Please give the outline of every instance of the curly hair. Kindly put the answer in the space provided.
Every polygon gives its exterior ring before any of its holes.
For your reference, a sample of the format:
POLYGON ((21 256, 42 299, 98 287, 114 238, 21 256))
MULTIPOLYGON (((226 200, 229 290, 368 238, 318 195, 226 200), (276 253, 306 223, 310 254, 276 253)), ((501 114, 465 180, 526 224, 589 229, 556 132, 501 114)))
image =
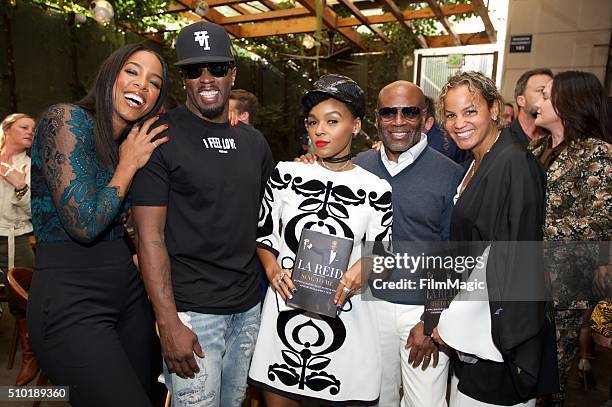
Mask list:
MULTIPOLYGON (((444 100, 450 90, 462 86, 467 86, 471 93, 478 92, 486 102, 489 109, 493 108, 493 106, 497 106, 499 112, 501 112, 504 101, 493 80, 479 72, 473 71, 461 72, 449 77, 448 81, 442 88, 438 99, 437 108, 438 121, 444 126, 446 120, 444 112, 444 100)), ((495 124, 499 127, 500 123, 500 115, 494 119, 495 124)))

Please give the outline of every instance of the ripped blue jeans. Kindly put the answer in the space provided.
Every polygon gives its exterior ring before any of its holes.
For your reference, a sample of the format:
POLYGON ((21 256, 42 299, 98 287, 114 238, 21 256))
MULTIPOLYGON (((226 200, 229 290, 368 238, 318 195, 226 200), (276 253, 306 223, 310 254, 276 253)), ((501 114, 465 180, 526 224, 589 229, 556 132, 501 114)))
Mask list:
POLYGON ((197 336, 205 355, 204 359, 195 356, 200 369, 199 373, 192 379, 183 379, 175 374, 170 374, 164 361, 164 376, 166 385, 172 395, 172 407, 239 407, 245 397, 247 376, 258 333, 260 321, 260 305, 258 304, 244 313, 225 315, 202 314, 194 312, 183 312, 179 314, 184 323, 192 329, 197 336))

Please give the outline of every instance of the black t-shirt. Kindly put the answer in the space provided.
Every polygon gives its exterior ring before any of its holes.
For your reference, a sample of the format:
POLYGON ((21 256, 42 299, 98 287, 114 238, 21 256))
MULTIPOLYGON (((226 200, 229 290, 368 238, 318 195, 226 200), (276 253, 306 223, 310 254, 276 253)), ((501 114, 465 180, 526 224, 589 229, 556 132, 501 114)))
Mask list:
POLYGON ((168 123, 169 129, 164 133, 170 136, 170 141, 157 148, 146 165, 136 175, 131 191, 132 203, 137 206, 167 206, 165 241, 170 258, 172 280, 175 300, 178 311, 192 311, 211 314, 228 314, 244 312, 258 303, 260 296, 258 287, 260 270, 256 253, 256 235, 260 203, 267 180, 274 168, 271 151, 264 137, 252 127, 241 123, 236 126, 212 123, 196 116, 185 107, 181 106, 163 115, 158 124, 168 123))
POLYGON ((523 147, 527 148, 531 140, 522 128, 518 119, 514 119, 508 127, 504 128, 504 130, 509 132, 512 137, 520 143, 523 147))

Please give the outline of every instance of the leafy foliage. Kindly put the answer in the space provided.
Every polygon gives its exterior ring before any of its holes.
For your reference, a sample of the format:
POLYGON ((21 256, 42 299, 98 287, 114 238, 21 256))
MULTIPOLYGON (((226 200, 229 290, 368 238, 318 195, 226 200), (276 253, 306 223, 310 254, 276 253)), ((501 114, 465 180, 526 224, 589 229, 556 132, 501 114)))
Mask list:
MULTIPOLYGON (((314 32, 315 46, 308 50, 302 45, 304 34, 293 34, 256 38, 234 39, 232 42, 240 70, 239 78, 247 72, 247 64, 262 72, 272 72, 284 85, 284 97, 267 101, 254 74, 252 84, 244 81, 241 86, 257 94, 263 102, 256 120, 256 126, 266 136, 277 159, 289 159, 295 154, 300 144, 300 136, 304 133, 301 118, 301 97, 316 78, 325 73, 332 72, 343 73, 356 79, 362 84, 367 95, 369 108, 363 124, 364 131, 353 144, 353 150, 358 151, 369 146, 372 140, 363 134, 376 134, 372 110, 379 90, 386 84, 401 77, 401 61, 404 56, 411 55, 418 46, 416 38, 419 34, 427 36, 440 34, 440 24, 434 19, 412 20, 413 32, 406 29, 402 24, 394 23, 381 24, 380 28, 392 41, 385 45, 376 34, 360 31, 368 49, 383 50, 383 55, 344 55, 340 58, 325 59, 331 50, 337 51, 351 46, 341 34, 328 37, 326 29, 322 24, 322 10, 323 0, 316 0, 318 29, 314 32)), ((164 45, 158 49, 169 64, 171 80, 171 94, 181 102, 185 97, 180 74, 172 64, 176 58, 172 45, 180 27, 190 23, 178 13, 163 13, 173 0, 110 0, 114 9, 114 19, 104 30, 116 31, 119 36, 127 31, 143 34, 158 33, 164 40, 164 45)), ((80 13, 92 18, 89 8, 90 0, 0 0, 0 12, 14 7, 13 1, 59 11, 69 16, 80 13)), ((427 7, 427 3, 415 3, 405 0, 395 0, 402 11, 427 7)), ((351 16, 350 10, 339 4, 334 6, 335 13, 342 18, 351 16)), ((295 7, 298 0, 288 0, 276 4, 283 9, 295 7)), ((445 0, 443 5, 468 4, 469 0, 445 0)), ((471 16, 468 14, 450 17, 450 21, 459 21, 471 16)), ((77 82, 79 93, 85 88, 83 84, 77 82)), ((72 27, 77 30, 80 25, 75 23, 72 27)))
MULTIPOLYGON (((111 2, 114 12, 114 25, 119 29, 126 29, 134 32, 141 33, 164 31, 169 24, 186 23, 185 19, 175 14, 164 14, 170 2, 169 0, 113 0, 111 2)), ((21 0, 25 4, 31 4, 60 11, 68 14, 77 13, 82 13, 89 17, 93 17, 89 9, 90 0, 70 1, 72 0, 21 0)))

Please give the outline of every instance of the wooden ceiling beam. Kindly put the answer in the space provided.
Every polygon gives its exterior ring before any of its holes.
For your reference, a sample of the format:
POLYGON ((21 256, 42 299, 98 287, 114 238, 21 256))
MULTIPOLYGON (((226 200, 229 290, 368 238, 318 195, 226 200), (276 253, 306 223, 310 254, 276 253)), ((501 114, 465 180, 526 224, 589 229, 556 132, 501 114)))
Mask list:
MULTIPOLYGON (((365 43, 363 37, 351 27, 338 28, 337 25, 338 18, 335 12, 331 8, 324 4, 323 14, 322 18, 324 25, 330 29, 336 30, 341 34, 353 45, 362 50, 366 49, 365 43)), ((301 5, 307 9, 314 15, 316 15, 316 7, 315 0, 297 0, 301 5)))
MULTIPOLYGON (((380 5, 374 1, 357 1, 353 3, 358 9, 362 11, 366 10, 379 9, 380 5)), ((401 8, 405 5, 413 3, 420 3, 425 0, 396 0, 396 4, 401 8)), ((330 6, 335 12, 340 5, 339 3, 330 6)))
MULTIPOLYGON (((267 7, 271 9, 282 9, 271 0, 210 0, 206 0, 206 1, 210 7, 216 7, 220 6, 233 4, 238 3, 245 3, 253 1, 258 1, 263 4, 267 7)), ((357 2, 356 7, 360 9, 371 9, 377 7, 372 5, 373 3, 366 1, 360 1, 362 2, 357 2)), ((419 3, 426 0, 398 0, 398 4, 402 5, 410 3, 419 3)))
MULTIPOLYGON (((406 20, 415 20, 419 19, 436 18, 434 13, 429 7, 424 9, 414 10, 406 10, 402 13, 404 22, 406 20)), ((460 4, 462 5, 443 6, 442 11, 445 16, 448 16, 467 13, 474 12, 474 7, 470 4, 460 4)), ((380 15, 374 15, 368 16, 368 19, 371 24, 381 24, 393 22, 398 20, 393 13, 385 13, 380 15)), ((361 25, 358 19, 351 17, 349 18, 340 18, 338 21, 338 27, 355 26, 361 25)))
POLYGON ((260 4, 261 3, 269 9, 274 11, 275 10, 280 10, 281 8, 276 4, 270 0, 259 0, 260 4))
MULTIPOLYGON (((277 19, 287 19, 307 16, 314 13, 306 8, 298 7, 296 8, 282 9, 260 13, 254 13, 249 15, 230 17, 226 17, 217 12, 212 14, 215 23, 223 25, 265 21, 277 19)), ((475 12, 474 4, 461 4, 457 5, 442 6, 441 11, 443 16, 449 16, 475 12)), ((434 11, 430 8, 415 10, 405 10, 402 14, 404 20, 410 20, 430 18, 436 18, 434 11)), ((367 16, 369 24, 381 24, 395 21, 398 19, 391 13, 383 13, 385 14, 367 16)), ((344 18, 336 18, 336 27, 349 27, 358 26, 363 24, 360 20, 354 17, 344 18)), ((177 3, 172 3, 168 8, 169 11, 179 10, 195 6, 195 0, 184 0, 177 3)), ((187 18, 193 20, 192 16, 187 18)))
MULTIPOLYGON (((305 10, 306 13, 310 13, 308 10, 300 8, 298 9, 290 9, 271 12, 254 14, 247 16, 226 17, 216 22, 219 24, 227 24, 234 28, 239 29, 243 37, 256 37, 297 33, 315 32, 316 28, 316 18, 311 16, 305 17, 288 18, 280 24, 274 21, 263 21, 266 20, 273 20, 277 18, 285 18, 280 12, 285 12, 289 13, 289 10, 305 10), (263 20, 254 24, 246 24, 236 25, 239 23, 245 23, 247 19, 263 20)), ((403 12, 403 16, 404 20, 410 20, 430 18, 435 18, 435 15, 430 8, 418 10, 407 10, 403 12)), ((464 4, 453 6, 445 6, 441 8, 444 15, 451 15, 467 13, 473 11, 473 6, 470 4, 464 4)), ((396 17, 391 13, 386 13, 382 15, 368 16, 368 20, 373 24, 379 24, 397 21, 396 17)), ((337 28, 347 28, 361 25, 361 21, 354 17, 348 18, 338 18, 336 25, 337 28)))
MULTIPOLYGON (((458 35, 462 45, 472 45, 489 44, 489 38, 485 31, 473 33, 459 34, 458 35)), ((438 35, 436 36, 429 36, 425 37, 430 48, 452 47, 455 43, 451 35, 438 35)), ((384 51, 384 43, 381 41, 372 42, 371 49, 368 51, 377 52, 384 51)))
MULTIPOLYGON (((186 12, 180 14, 184 17, 191 21, 195 22, 203 20, 219 24, 219 20, 220 21, 225 18, 221 13, 211 7, 206 13, 204 18, 199 17, 198 15, 193 12, 186 12)), ((229 26, 225 27, 226 31, 231 35, 235 37, 240 38, 240 30, 236 27, 229 26)), ((196 0, 182 0, 177 2, 194 11, 196 0)))
POLYGON ((225 28, 231 27, 239 30, 239 37, 248 38, 303 33, 311 33, 315 31, 317 27, 317 18, 312 16, 308 17, 289 19, 280 24, 275 21, 264 22, 260 23, 236 25, 226 25, 225 28))
POLYGON ((390 39, 386 35, 381 29, 373 25, 369 22, 367 17, 356 7, 352 0, 338 0, 343 5, 364 25, 371 31, 375 34, 379 36, 385 43, 389 43, 390 39))
POLYGON ((282 9, 268 12, 251 14, 232 17, 225 17, 219 22, 221 25, 236 24, 252 22, 259 22, 280 19, 290 19, 296 17, 310 16, 311 12, 304 8, 300 7, 296 8, 282 9))
MULTIPOLYGON (((397 20, 401 24, 403 28, 412 33, 416 33, 413 24, 408 20, 406 20, 402 12, 393 0, 378 0, 379 3, 385 6, 391 10, 391 13, 397 20)), ((427 42, 423 35, 416 35, 418 44, 422 48, 428 48, 427 42)))
POLYGON ((462 44, 457 34, 446 17, 443 14, 440 5, 437 0, 427 0, 428 5, 434 13, 439 22, 441 23, 448 34, 452 37, 454 45, 458 46, 462 44))
POLYGON ((251 13, 239 4, 235 4, 228 6, 230 7, 234 10, 238 12, 243 15, 250 15, 251 13))
MULTIPOLYGON (((484 30, 483 32, 462 34, 458 34, 459 39, 462 45, 472 45, 487 44, 491 43, 487 33, 484 30)), ((427 41, 430 47, 434 48, 455 46, 454 39, 451 35, 441 35, 439 36, 431 36, 427 37, 427 41)))
POLYGON ((210 8, 215 7, 227 5, 242 3, 249 1, 250 0, 206 0, 206 2, 210 8))
POLYGON ((480 17, 483 22, 485 28, 485 32, 486 32, 489 39, 490 43, 495 43, 496 41, 497 33, 491 21, 487 8, 483 2, 483 0, 471 0, 471 4, 472 4, 474 8, 474 12, 480 17))

